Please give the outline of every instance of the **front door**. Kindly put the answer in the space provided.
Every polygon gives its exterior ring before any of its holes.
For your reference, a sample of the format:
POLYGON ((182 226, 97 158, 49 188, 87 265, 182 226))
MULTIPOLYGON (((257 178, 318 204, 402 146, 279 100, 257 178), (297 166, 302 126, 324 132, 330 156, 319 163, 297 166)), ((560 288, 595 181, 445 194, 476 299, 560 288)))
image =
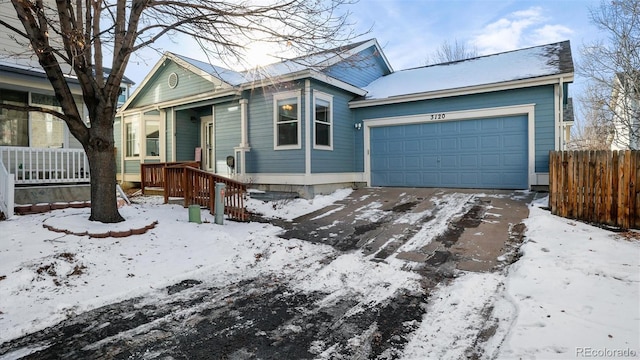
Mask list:
POLYGON ((214 125, 212 116, 206 116, 201 118, 202 128, 202 158, 203 170, 211 172, 215 172, 215 148, 214 125))

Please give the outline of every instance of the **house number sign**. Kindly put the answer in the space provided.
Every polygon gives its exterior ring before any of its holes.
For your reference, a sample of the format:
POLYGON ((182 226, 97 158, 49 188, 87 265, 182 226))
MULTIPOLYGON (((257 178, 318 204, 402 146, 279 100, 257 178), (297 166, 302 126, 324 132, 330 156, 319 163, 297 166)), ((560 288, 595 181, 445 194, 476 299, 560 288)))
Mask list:
POLYGON ((431 114, 430 116, 430 120, 444 120, 446 115, 445 113, 438 113, 436 114, 431 114))

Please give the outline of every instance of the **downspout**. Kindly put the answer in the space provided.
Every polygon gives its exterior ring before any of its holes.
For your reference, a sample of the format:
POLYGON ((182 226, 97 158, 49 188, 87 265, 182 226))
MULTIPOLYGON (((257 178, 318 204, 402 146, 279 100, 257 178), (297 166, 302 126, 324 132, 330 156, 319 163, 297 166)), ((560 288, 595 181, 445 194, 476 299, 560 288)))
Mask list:
POLYGON ((311 174, 311 147, 312 149, 311 140, 311 91, 310 80, 306 79, 305 82, 305 178, 307 178, 305 181, 305 185, 308 185, 309 178, 311 174))
POLYGON ((559 79, 559 124, 560 130, 559 132, 560 136, 559 143, 559 147, 560 151, 565 151, 565 134, 563 114, 564 113, 563 109, 564 103, 563 104, 564 97, 563 78, 562 75, 559 79))

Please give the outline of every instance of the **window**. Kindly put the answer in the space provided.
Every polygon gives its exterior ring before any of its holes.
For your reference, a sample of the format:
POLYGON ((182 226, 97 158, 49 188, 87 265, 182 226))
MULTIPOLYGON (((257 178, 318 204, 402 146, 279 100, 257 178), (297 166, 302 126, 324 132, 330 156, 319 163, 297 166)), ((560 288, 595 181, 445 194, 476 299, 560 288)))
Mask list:
POLYGON ((125 118, 125 157, 136 157, 140 156, 139 120, 138 116, 130 116, 125 118))
MULTIPOLYGON (((42 148, 60 148, 64 147, 65 139, 65 126, 64 121, 50 114, 38 112, 31 112, 31 137, 30 146, 42 148)), ((47 95, 32 93, 32 104, 61 112, 63 111, 55 97, 47 95)))
MULTIPOLYGON (((0 146, 29 146, 29 120, 28 113, 23 111, 4 109, 0 109, 0 146)), ((0 101, 4 104, 8 104, 26 106, 28 103, 28 93, 3 89, 0 89, 0 101)))
POLYGON ((301 147, 300 134, 300 97, 299 92, 289 92, 274 95, 274 103, 275 107, 274 112, 274 127, 275 149, 298 149, 301 147))
POLYGON ((145 129, 146 143, 145 141, 146 149, 146 156, 159 156, 159 120, 145 120, 145 129))
POLYGON ((315 140, 314 144, 314 148, 331 150, 333 145, 332 142, 332 96, 322 93, 314 92, 314 136, 315 140))

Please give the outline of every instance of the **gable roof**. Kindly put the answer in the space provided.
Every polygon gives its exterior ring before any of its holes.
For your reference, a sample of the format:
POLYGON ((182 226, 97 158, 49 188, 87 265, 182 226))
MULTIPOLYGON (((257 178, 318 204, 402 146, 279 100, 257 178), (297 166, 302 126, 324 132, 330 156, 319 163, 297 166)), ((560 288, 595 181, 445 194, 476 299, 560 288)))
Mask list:
POLYGON ((140 92, 167 60, 172 61, 184 68, 200 76, 213 84, 215 88, 227 91, 218 94, 223 95, 230 91, 239 91, 256 87, 261 87, 274 81, 285 81, 302 78, 313 78, 346 90, 360 96, 366 94, 363 89, 327 75, 321 71, 373 46, 389 71, 393 71, 388 61, 376 39, 367 40, 304 56, 286 60, 263 66, 243 71, 236 71, 185 56, 166 51, 162 57, 147 75, 122 107, 123 110, 128 108, 140 92))
POLYGON ((228 69, 205 62, 169 52, 164 55, 174 60, 179 59, 182 65, 194 72, 215 77, 221 80, 231 86, 237 86, 250 84, 272 78, 286 76, 299 72, 313 69, 319 71, 357 54, 363 50, 373 46, 375 46, 383 61, 391 73, 393 71, 391 66, 381 49, 376 39, 367 40, 303 56, 249 69, 244 71, 236 71, 228 69))
POLYGON ((555 43, 464 60, 398 71, 375 80, 365 88, 367 95, 361 100, 352 102, 352 107, 367 106, 376 103, 387 103, 407 101, 407 97, 413 97, 416 101, 422 95, 459 92, 464 89, 476 89, 481 86, 504 84, 535 79, 543 79, 563 77, 568 82, 572 81, 574 70, 569 41, 555 43))

